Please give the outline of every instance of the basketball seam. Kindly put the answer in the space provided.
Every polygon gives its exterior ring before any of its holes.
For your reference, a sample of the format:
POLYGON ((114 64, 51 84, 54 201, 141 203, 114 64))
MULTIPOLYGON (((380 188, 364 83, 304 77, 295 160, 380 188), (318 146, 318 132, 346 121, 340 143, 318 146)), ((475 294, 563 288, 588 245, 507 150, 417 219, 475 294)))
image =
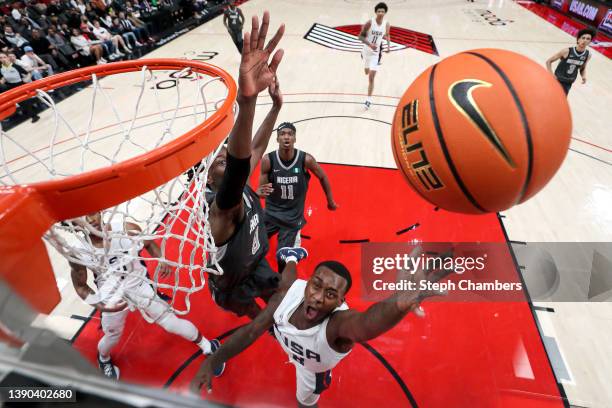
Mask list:
POLYGON ((500 67, 487 57, 481 54, 474 52, 466 52, 466 53, 480 58, 486 62, 495 70, 505 83, 513 98, 520 115, 527 143, 528 151, 528 159, 527 174, 520 193, 514 204, 520 203, 523 198, 528 187, 531 181, 533 168, 533 146, 531 132, 524 108, 510 80, 500 67))
POLYGON ((435 64, 432 68, 428 84, 429 91, 430 107, 433 121, 440 145, 448 166, 457 184, 470 203, 478 210, 482 212, 487 212, 487 210, 482 207, 471 194, 461 178, 457 169, 454 164, 445 142, 437 113, 435 103, 434 90, 433 88, 435 71, 438 64, 435 64))

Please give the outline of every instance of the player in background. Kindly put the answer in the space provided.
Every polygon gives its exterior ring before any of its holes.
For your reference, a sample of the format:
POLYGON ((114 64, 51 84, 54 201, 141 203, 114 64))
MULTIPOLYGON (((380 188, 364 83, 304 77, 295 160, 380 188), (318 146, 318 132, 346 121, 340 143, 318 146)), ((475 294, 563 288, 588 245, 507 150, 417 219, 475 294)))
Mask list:
POLYGON ((240 8, 238 8, 234 3, 229 4, 229 8, 224 11, 223 23, 230 35, 239 52, 242 53, 243 43, 243 39, 242 32, 244 21, 244 16, 240 8))
POLYGON ((368 95, 365 104, 366 109, 370 108, 372 102, 371 99, 373 92, 376 73, 381 65, 383 47, 382 42, 383 38, 387 41, 386 53, 390 52, 390 24, 385 18, 389 7, 382 1, 375 6, 376 17, 372 18, 363 25, 359 38, 363 45, 361 56, 364 63, 364 71, 368 78, 368 95))
MULTIPOLYGON (((278 126, 277 131, 278 149, 263 156, 261 163, 260 183, 258 191, 259 195, 265 198, 265 222, 268 238, 278 233, 278 248, 301 246, 300 232, 306 223, 304 215, 304 209, 311 173, 317 177, 326 196, 328 209, 333 211, 338 208, 333 198, 331 186, 326 174, 312 155, 295 148, 296 138, 296 129, 293 123, 285 122, 278 126)), ((279 272, 285 268, 282 262, 279 266, 279 272)))
POLYGON ((587 82, 586 71, 587 64, 591 57, 589 50, 587 48, 591 42, 595 34, 594 30, 588 28, 579 31, 577 35, 577 42, 576 46, 563 49, 549 58, 546 62, 547 69, 553 74, 552 65, 555 61, 560 60, 554 72, 555 76, 561 85, 566 95, 568 94, 570 89, 577 78, 579 71, 582 79, 582 85, 587 82))

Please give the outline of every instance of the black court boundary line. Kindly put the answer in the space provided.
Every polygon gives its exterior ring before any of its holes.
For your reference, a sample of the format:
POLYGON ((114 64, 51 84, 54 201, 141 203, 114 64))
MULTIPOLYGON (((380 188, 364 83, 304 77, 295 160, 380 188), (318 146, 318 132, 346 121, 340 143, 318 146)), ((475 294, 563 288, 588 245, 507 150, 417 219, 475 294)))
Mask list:
MULTIPOLYGON (((184 363, 179 366, 162 387, 164 388, 168 388, 188 366, 197 358, 202 355, 202 351, 198 350, 191 355, 184 363)), ((236 327, 225 332, 216 338, 219 341, 229 336, 239 329, 245 325, 241 325, 236 327)))
MULTIPOLYGON (((517 258, 512 247, 512 243, 521 243, 517 241, 510 241, 505 226, 502 219, 498 217, 499 224, 504 235, 505 241, 512 258, 515 267, 515 271, 519 278, 522 284, 524 294, 537 330, 538 336, 548 362, 550 371, 551 371, 554 378, 563 404, 565 408, 570 408, 569 400, 563 386, 557 377, 543 340, 541 327, 536 314, 536 310, 530 295, 526 288, 527 288, 526 284, 520 270, 517 258)), ((523 246, 527 243, 522 242, 523 246)))
POLYGON ((77 340, 81 333, 85 328, 91 320, 96 312, 97 312, 97 309, 93 308, 89 315, 77 331, 70 340, 70 344, 75 344, 73 343, 77 340))
POLYGON ((365 239, 361 239, 343 240, 339 240, 339 243, 342 244, 351 244, 366 243, 370 242, 370 239, 368 238, 363 238, 365 239))
POLYGON ((594 156, 581 151, 575 149, 570 147, 569 150, 573 152, 577 153, 590 158, 597 161, 607 165, 612 166, 612 162, 607 161, 594 156))
POLYGON ((401 235, 405 233, 415 229, 419 227, 420 225, 420 223, 418 222, 410 226, 396 232, 396 235, 401 235))
POLYGON ((555 312, 554 308, 548 307, 538 306, 534 306, 534 310, 541 311, 549 312, 551 313, 555 313, 555 312))
POLYGON ((385 358, 372 346, 366 342, 362 343, 358 343, 362 346, 369 352, 384 366, 394 379, 400 387, 413 408, 418 408, 418 405, 414 397, 401 377, 397 372, 385 358))

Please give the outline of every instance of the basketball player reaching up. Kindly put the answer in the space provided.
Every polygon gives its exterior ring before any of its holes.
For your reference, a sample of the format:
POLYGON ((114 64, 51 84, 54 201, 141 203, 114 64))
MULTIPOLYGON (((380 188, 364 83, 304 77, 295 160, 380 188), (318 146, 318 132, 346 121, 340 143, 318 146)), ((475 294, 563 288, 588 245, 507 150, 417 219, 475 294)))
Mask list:
MULTIPOLYGON (((296 396, 299 407, 315 407, 321 394, 331 384, 331 371, 351 350, 355 344, 376 338, 395 326, 411 311, 423 315, 418 303, 428 297, 443 294, 437 291, 398 291, 386 300, 373 304, 364 313, 349 309, 344 299, 352 284, 351 274, 341 263, 334 261, 325 261, 318 264, 309 280, 296 279, 297 262, 307 256, 302 248, 282 248, 278 254, 285 260, 286 265, 278 291, 271 298, 267 306, 253 321, 237 330, 216 352, 205 360, 191 384, 192 391, 198 393, 203 384, 210 390, 214 369, 245 350, 272 326, 275 337, 295 367, 297 384, 296 396)), ((403 270, 398 273, 398 280, 412 281, 417 289, 424 280, 436 282, 450 272, 432 273, 417 270, 412 273, 403 270)), ((421 250, 417 247, 409 256, 420 257, 421 250)))
POLYGON ((382 54, 382 43, 383 37, 387 43, 386 53, 390 52, 390 24, 384 19, 388 9, 386 4, 382 2, 375 5, 375 10, 376 16, 364 24, 359 37, 360 41, 364 44, 362 50, 361 55, 364 62, 364 69, 365 73, 368 77, 368 96, 365 103, 366 110, 371 107, 371 97, 373 93, 375 77, 378 70, 381 64, 382 54))
MULTIPOLYGON (((332 211, 337 210, 337 205, 333 199, 331 187, 326 174, 312 155, 295 148, 296 138, 296 128, 292 123, 284 122, 277 129, 277 141, 279 145, 278 149, 269 153, 262 158, 261 164, 260 185, 258 191, 260 195, 265 197, 265 222, 268 238, 278 232, 278 248, 289 247, 297 247, 301 246, 300 231, 305 224, 304 207, 311 172, 318 178, 327 199, 327 208, 332 211)), ((279 265, 280 272, 284 269, 284 265, 279 265)))
MULTIPOLYGON (((270 56, 282 37, 284 30, 283 24, 264 48, 270 17, 265 11, 260 29, 257 17, 253 17, 251 33, 245 33, 244 44, 239 72, 237 101, 239 108, 235 124, 228 138, 227 148, 222 148, 210 166, 207 181, 207 199, 210 203, 209 221, 213 238, 217 247, 216 258, 223 271, 221 275, 209 275, 209 286, 214 300, 219 306, 240 316, 245 315, 254 318, 261 309, 254 300, 258 297, 267 300, 277 288, 280 277, 271 268, 265 258, 269 246, 263 221, 264 215, 259 198, 247 183, 250 174, 259 163, 266 149, 277 117, 282 105, 282 96, 276 76, 276 70, 282 58, 283 50, 276 51, 270 61, 270 56), (253 139, 252 131, 257 95, 267 87, 273 102, 272 106, 253 139)), ((213 262, 209 262, 209 268, 216 268, 213 262)))
MULTIPOLYGON (((145 278, 147 274, 146 268, 139 258, 140 251, 144 248, 154 258, 162 258, 159 246, 153 240, 141 241, 129 237, 141 234, 140 228, 137 224, 113 221, 105 224, 100 213, 95 213, 73 221, 88 235, 83 239, 79 240, 71 254, 75 255, 70 262, 72 281, 77 294, 86 302, 101 312, 101 323, 104 334, 98 344, 98 363, 105 376, 115 379, 119 379, 119 370, 111 361, 111 350, 118 344, 124 329, 126 318, 130 310, 137 309, 145 316, 169 332, 180 336, 194 343, 201 348, 204 354, 212 354, 219 346, 219 340, 208 341, 190 321, 178 318, 166 302, 159 297, 145 278), (93 272, 98 290, 97 294, 87 283, 87 268, 93 272), (75 257, 79 259, 80 263, 74 262, 75 257)), ((167 276, 171 271, 167 264, 160 263, 160 276, 167 276)), ((221 375, 224 367, 220 366, 215 375, 221 375)))
POLYGON ((226 28, 230 34, 234 43, 238 49, 239 53, 242 53, 243 44, 242 31, 243 26, 244 22, 244 16, 240 8, 235 5, 235 3, 231 3, 228 9, 224 11, 223 23, 226 28))
POLYGON ((579 71, 582 78, 582 83, 586 84, 586 66, 591 57, 589 50, 587 48, 591 42, 595 34, 594 30, 590 29, 583 29, 578 32, 577 37, 577 45, 574 47, 566 48, 555 54, 546 61, 547 68, 552 74, 552 63, 560 59, 560 61, 553 73, 561 85, 566 95, 568 94, 571 87, 577 77, 579 71))

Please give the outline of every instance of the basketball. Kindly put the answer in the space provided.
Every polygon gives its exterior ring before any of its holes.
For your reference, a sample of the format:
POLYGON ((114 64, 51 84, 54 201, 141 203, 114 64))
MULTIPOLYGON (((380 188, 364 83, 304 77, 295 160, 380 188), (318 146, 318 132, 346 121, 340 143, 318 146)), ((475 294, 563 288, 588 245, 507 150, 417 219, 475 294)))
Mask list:
POLYGON ((419 75, 403 95, 395 112, 392 128, 392 146, 396 164, 412 188, 429 202, 446 210, 464 213, 481 213, 502 211, 529 199, 546 185, 561 166, 569 147, 572 125, 570 110, 563 91, 554 76, 536 62, 514 52, 496 49, 476 49, 451 56, 432 66, 419 75))

